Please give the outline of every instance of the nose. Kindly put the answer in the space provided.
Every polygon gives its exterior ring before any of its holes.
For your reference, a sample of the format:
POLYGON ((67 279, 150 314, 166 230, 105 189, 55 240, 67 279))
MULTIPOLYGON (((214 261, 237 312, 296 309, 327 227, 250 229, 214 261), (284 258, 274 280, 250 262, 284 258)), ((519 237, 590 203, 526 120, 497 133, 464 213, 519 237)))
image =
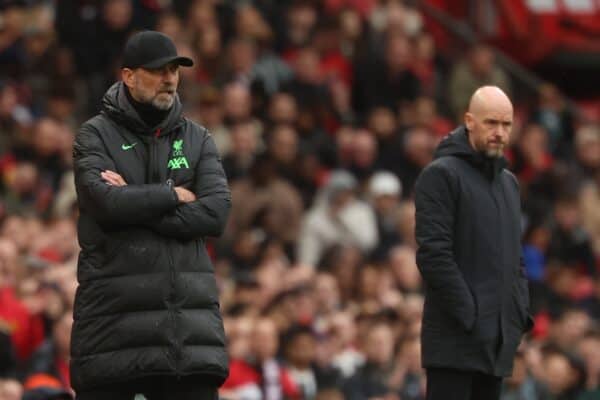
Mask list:
POLYGON ((494 130, 493 133, 494 137, 497 139, 505 138, 508 134, 508 127, 505 126, 501 124, 498 124, 494 130))
POLYGON ((163 81, 169 83, 175 83, 177 75, 177 71, 176 70, 172 70, 167 68, 163 73, 163 81))

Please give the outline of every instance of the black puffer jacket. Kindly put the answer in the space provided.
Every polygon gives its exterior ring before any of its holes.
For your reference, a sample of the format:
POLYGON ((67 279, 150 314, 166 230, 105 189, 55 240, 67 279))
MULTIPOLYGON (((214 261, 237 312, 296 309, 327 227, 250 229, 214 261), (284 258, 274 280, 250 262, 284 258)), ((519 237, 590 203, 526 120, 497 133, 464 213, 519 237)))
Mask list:
POLYGON ((416 215, 417 263, 425 282, 426 292, 422 329, 422 359, 424 367, 437 367, 476 371, 498 376, 510 375, 516 350, 523 333, 532 327, 532 321, 529 316, 529 299, 527 283, 521 264, 520 198, 517 180, 504 166, 504 158, 493 161, 474 151, 470 145, 465 128, 461 127, 442 141, 436 152, 436 158, 420 175, 415 188, 416 215))
POLYGON ((78 234, 81 250, 78 262, 79 287, 76 295, 71 346, 71 375, 73 388, 79 390, 150 375, 201 375, 219 385, 228 375, 228 360, 213 268, 203 242, 203 237, 221 235, 230 207, 230 193, 215 145, 206 129, 181 116, 181 105, 177 99, 168 116, 156 128, 148 128, 127 100, 121 81, 108 90, 103 101, 103 112, 82 125, 74 143, 75 179, 80 211, 78 234), (110 169, 120 174, 128 184, 122 187, 110 186, 101 179, 100 172, 110 169), (197 201, 179 205, 173 186, 183 186, 196 193, 197 201))

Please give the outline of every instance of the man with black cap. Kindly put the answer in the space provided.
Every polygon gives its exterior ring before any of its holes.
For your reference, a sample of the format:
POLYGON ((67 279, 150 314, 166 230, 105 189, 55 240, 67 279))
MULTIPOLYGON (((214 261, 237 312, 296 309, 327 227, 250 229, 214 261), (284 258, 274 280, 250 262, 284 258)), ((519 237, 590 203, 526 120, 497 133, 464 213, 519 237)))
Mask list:
POLYGON ((204 237, 221 235, 230 209, 230 193, 215 144, 207 130, 182 116, 182 106, 176 93, 180 66, 193 66, 192 59, 179 56, 171 39, 160 32, 145 31, 132 35, 125 47, 120 81, 114 84, 104 95, 102 112, 82 125, 74 142, 75 181, 79 207, 78 237, 81 248, 78 263, 78 287, 74 309, 74 322, 71 343, 71 381, 79 399, 133 399, 137 393, 149 399, 217 399, 217 388, 228 375, 228 363, 214 271, 204 245, 204 237))

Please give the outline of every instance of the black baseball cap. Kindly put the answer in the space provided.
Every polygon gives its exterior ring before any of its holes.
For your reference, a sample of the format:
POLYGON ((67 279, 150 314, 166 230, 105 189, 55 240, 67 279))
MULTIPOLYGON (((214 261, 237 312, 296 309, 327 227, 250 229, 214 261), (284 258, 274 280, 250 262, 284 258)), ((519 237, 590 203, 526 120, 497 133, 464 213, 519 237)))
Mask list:
POLYGON ((160 32, 148 30, 136 33, 129 38, 124 49, 122 63, 122 68, 143 68, 152 69, 159 68, 170 63, 175 62, 181 66, 190 67, 194 65, 193 60, 187 57, 177 55, 177 50, 172 40, 166 35, 160 32))

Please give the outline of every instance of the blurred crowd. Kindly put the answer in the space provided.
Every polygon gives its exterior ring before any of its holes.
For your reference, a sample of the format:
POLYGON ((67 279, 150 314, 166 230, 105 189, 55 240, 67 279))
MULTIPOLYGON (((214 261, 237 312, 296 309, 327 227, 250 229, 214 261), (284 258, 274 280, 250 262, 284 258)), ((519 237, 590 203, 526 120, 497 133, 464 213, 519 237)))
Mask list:
POLYGON ((532 97, 519 94, 519 83, 497 64, 492 49, 481 43, 453 52, 438 48, 422 14, 412 1, 386 0, 56 0, 2 1, 0 6, 0 400, 69 398, 69 341, 79 245, 76 236, 77 210, 72 168, 72 143, 79 124, 98 111, 102 93, 119 77, 120 51, 129 34, 142 29, 157 29, 174 38, 180 53, 195 59, 195 68, 182 68, 179 94, 189 117, 209 128, 217 145, 232 189, 233 207, 224 237, 208 242, 214 260, 231 361, 231 373, 220 392, 227 399, 424 400, 424 373, 420 364, 420 323, 423 304, 422 283, 415 259, 413 184, 422 168, 431 161, 437 142, 460 122, 473 90, 486 83, 500 86, 515 99, 515 125, 507 157, 520 182, 523 201, 523 257, 529 279, 535 328, 524 340, 517 355, 513 375, 505 381, 502 400, 600 400, 600 126, 579 118, 553 84, 543 84, 532 97))

